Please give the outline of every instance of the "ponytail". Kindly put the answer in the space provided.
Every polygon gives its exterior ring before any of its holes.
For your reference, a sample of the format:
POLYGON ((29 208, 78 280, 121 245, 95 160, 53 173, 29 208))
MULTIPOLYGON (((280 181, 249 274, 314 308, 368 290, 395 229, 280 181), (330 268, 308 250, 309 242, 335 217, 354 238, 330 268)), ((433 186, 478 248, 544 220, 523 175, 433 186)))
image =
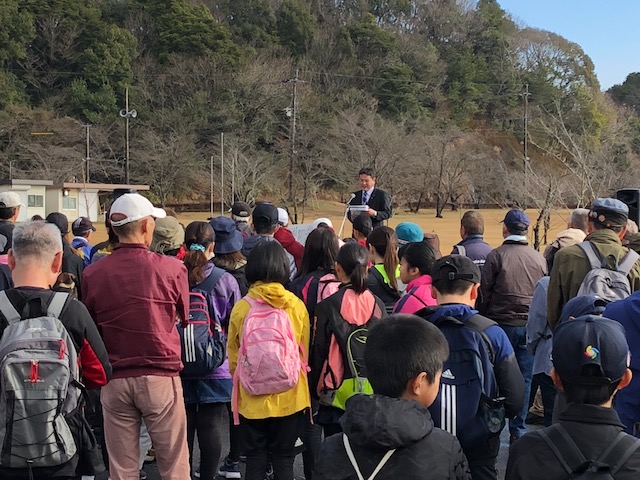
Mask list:
POLYGON ((345 273, 349 276, 351 287, 356 293, 360 294, 367 290, 368 276, 369 253, 365 247, 360 244, 351 242, 344 245, 340 250, 337 257, 336 262, 341 266, 345 273))
POLYGON ((398 248, 398 238, 393 229, 385 226, 381 226, 375 228, 367 238, 367 245, 373 246, 377 254, 383 257, 383 261, 384 269, 389 279, 389 283, 392 288, 398 291, 397 274, 397 269, 399 262, 397 250, 398 248))
POLYGON ((188 251, 183 261, 188 271, 188 278, 190 286, 196 285, 205 279, 205 270, 209 260, 206 255, 206 249, 215 241, 215 234, 212 227, 206 222, 197 221, 189 224, 185 230, 185 245, 188 251))

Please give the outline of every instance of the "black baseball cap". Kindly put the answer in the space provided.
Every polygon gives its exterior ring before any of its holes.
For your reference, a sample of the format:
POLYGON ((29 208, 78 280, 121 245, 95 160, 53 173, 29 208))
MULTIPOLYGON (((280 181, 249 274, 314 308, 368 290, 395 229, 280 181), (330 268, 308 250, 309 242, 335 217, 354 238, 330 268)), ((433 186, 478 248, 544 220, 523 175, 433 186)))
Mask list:
POLYGON ((73 222, 72 227, 72 231, 74 235, 80 235, 90 230, 93 231, 97 231, 90 219, 86 217, 79 217, 73 222))
POLYGON ((235 216, 243 218, 247 218, 251 216, 251 208, 246 202, 236 201, 232 206, 230 212, 235 216))
POLYGON ((465 256, 457 255, 450 255, 442 257, 436 261, 431 271, 432 282, 449 282, 457 280, 465 280, 473 284, 480 283, 480 269, 472 260, 465 256))
POLYGON ((68 219, 65 215, 59 212, 52 212, 45 219, 46 223, 50 223, 55 225, 60 230, 61 234, 65 235, 69 232, 68 219))
POLYGON ((254 209, 252 213, 252 222, 255 227, 275 227, 278 222, 278 211, 276 206, 270 203, 259 203, 254 209))
POLYGON ((353 219, 353 229, 356 230, 366 236, 368 236, 372 232, 373 228, 371 217, 365 213, 361 213, 353 219))
POLYGON ((557 327, 553 336, 552 360, 556 371, 562 380, 577 385, 608 385, 621 379, 630 363, 630 353, 624 329, 620 323, 610 319, 594 315, 587 315, 564 322, 557 327), (599 370, 599 375, 593 376, 584 376, 584 368, 588 365, 596 365, 599 370))

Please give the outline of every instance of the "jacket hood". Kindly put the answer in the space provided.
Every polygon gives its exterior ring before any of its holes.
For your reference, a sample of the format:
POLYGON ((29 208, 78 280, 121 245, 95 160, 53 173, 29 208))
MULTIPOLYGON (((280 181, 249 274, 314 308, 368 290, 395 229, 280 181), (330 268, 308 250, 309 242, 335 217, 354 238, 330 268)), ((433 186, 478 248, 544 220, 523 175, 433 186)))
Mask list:
POLYGON ((553 243, 559 248, 565 248, 563 247, 574 245, 581 242, 585 240, 586 234, 582 230, 578 229, 571 228, 559 232, 556 238, 553 243))
POLYGON ((282 284, 278 283, 271 283, 257 282, 250 287, 249 294, 252 297, 261 299, 276 308, 280 308, 284 309, 288 308, 292 308, 298 299, 294 294, 286 290, 282 284))
POLYGON ((344 431, 352 442, 364 447, 386 449, 386 450, 408 446, 417 442, 432 432, 434 427, 433 421, 427 408, 414 401, 388 397, 380 395, 356 395, 348 400, 346 411, 340 421, 344 431))

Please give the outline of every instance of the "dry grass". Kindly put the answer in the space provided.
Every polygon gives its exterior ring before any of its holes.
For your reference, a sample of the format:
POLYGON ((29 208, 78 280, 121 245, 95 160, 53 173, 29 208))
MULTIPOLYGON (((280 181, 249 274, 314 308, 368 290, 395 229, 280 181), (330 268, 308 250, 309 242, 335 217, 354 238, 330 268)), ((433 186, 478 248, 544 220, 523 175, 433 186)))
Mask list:
MULTIPOLYGON (((436 218, 434 209, 423 210, 418 214, 408 213, 403 210, 397 211, 388 224, 393 227, 402 222, 415 222, 426 232, 436 232, 439 236, 441 244, 441 250, 445 255, 460 240, 459 233, 460 218, 466 210, 443 212, 444 218, 436 218)), ((496 209, 481 210, 485 220, 485 240, 494 247, 502 243, 502 226, 500 222, 504 217, 506 210, 496 209)), ((308 223, 319 217, 326 217, 332 220, 336 232, 340 227, 344 208, 342 204, 335 202, 320 202, 318 209, 306 211, 304 221, 308 223)), ((552 241, 558 232, 565 229, 571 210, 555 210, 551 218, 551 228, 547 240, 552 241)), ((210 216, 209 212, 190 212, 177 215, 179 220, 186 226, 190 221, 205 220, 210 216)), ((92 243, 97 243, 106 239, 106 233, 104 225, 96 225, 97 230, 92 237, 92 243)), ((538 211, 528 209, 527 213, 534 224, 538 216, 538 211)), ((344 236, 349 236, 351 232, 350 222, 346 222, 344 236)), ((532 240, 532 231, 529 236, 532 240)))

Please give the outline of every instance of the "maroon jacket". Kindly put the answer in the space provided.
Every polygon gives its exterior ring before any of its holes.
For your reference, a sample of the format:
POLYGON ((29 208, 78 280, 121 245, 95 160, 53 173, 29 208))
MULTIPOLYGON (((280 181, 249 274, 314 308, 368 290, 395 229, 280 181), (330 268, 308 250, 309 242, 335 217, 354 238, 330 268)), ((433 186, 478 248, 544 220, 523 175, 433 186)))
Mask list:
POLYGON ((292 232, 285 227, 281 227, 275 232, 274 237, 283 247, 289 254, 293 256, 296 268, 300 268, 302 258, 304 251, 304 247, 301 243, 297 242, 292 232))
POLYGON ((187 271, 183 264, 175 258, 150 252, 146 246, 141 244, 119 244, 110 255, 87 267, 83 276, 83 301, 96 323, 105 343, 113 370, 113 378, 126 378, 146 375, 175 376, 182 370, 180 341, 175 322, 188 318, 189 288, 187 271))

